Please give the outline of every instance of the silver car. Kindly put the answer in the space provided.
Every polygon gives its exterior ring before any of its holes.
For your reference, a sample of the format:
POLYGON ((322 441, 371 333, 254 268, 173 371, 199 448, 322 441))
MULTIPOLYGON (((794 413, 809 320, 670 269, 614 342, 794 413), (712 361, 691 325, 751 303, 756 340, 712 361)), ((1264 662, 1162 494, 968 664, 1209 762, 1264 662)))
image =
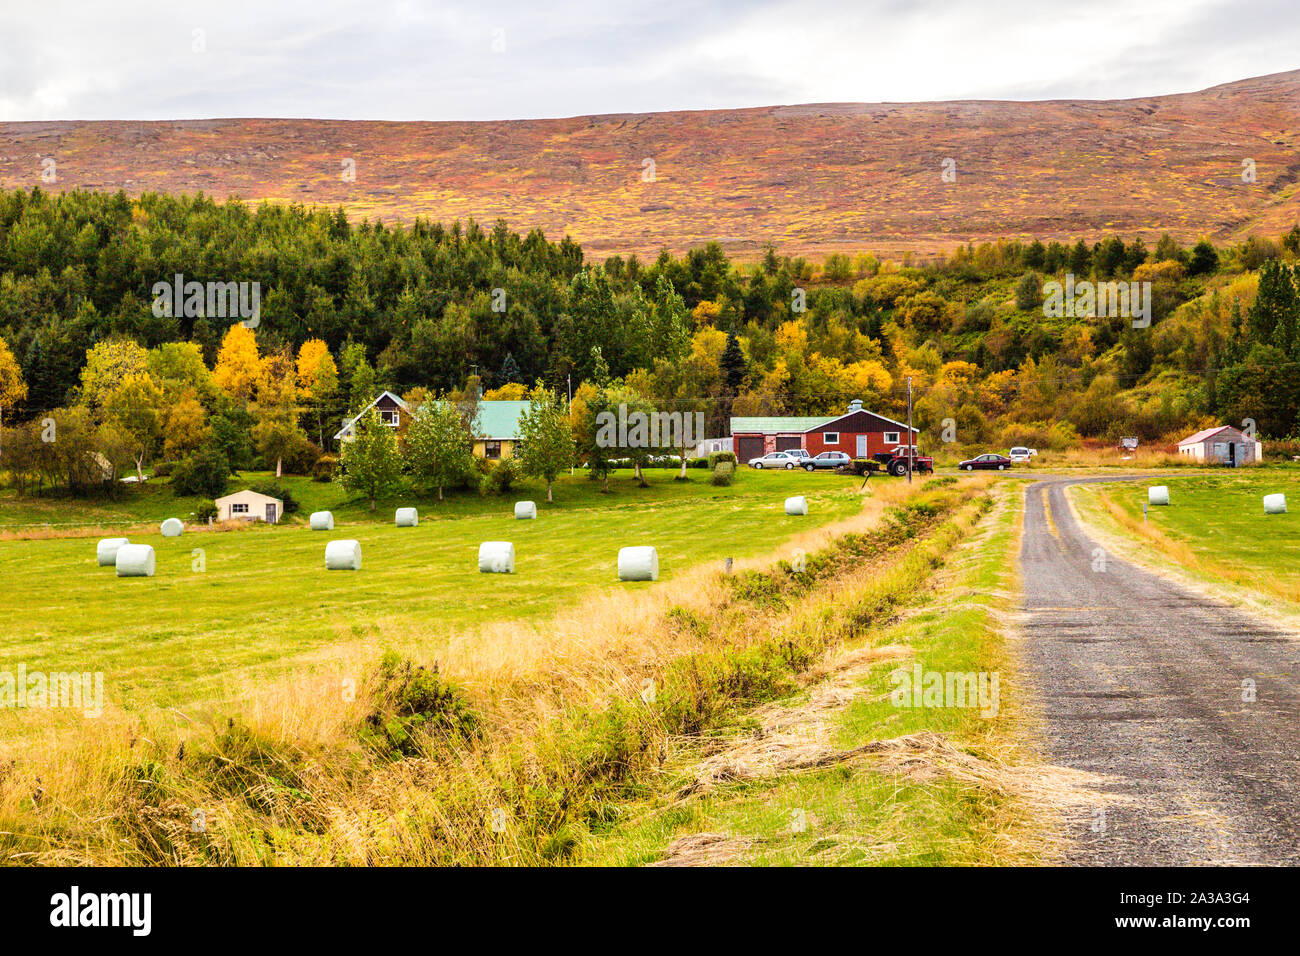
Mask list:
POLYGON ((800 464, 801 459, 790 452, 784 451, 777 451, 749 460, 748 465, 753 468, 760 470, 764 468, 782 468, 790 470, 796 467, 800 464))

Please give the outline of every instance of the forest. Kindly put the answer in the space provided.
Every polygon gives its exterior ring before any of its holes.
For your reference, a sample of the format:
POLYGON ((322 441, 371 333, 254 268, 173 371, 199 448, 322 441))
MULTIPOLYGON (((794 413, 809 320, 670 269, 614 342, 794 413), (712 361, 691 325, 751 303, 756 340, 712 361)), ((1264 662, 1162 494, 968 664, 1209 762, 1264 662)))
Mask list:
POLYGON ((1300 410, 1300 231, 1217 246, 1206 239, 1186 246, 1168 235, 1065 242, 1010 240, 959 247, 944 255, 881 261, 866 248, 815 262, 768 247, 756 262, 733 262, 716 243, 645 263, 630 255, 591 263, 572 240, 511 232, 507 224, 352 221, 338 210, 155 194, 44 191, 0 191, 0 418, 9 455, 37 440, 42 423, 58 422, 113 462, 178 464, 216 441, 231 465, 308 470, 330 450, 338 424, 385 388, 405 397, 520 398, 540 383, 560 400, 590 403, 597 390, 614 389, 659 408, 706 412, 710 434, 725 435, 728 415, 837 414, 854 397, 891 418, 903 413, 910 379, 918 424, 931 442, 947 426, 960 446, 1025 443, 1055 448, 1128 436, 1167 442, 1211 422, 1251 422, 1262 438, 1293 439, 1300 410), (1153 321, 1140 329, 1124 317, 1045 316, 1044 285, 1065 278, 1149 283, 1153 321), (154 309, 153 287, 179 274, 188 281, 259 284, 261 313, 255 329, 225 318, 154 309))

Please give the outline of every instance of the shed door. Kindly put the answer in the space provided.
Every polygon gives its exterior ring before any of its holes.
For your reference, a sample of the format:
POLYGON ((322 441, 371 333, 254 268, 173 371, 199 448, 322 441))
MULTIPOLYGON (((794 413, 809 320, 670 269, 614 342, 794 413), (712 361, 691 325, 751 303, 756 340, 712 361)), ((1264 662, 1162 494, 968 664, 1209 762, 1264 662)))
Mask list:
POLYGON ((775 450, 780 451, 786 450, 799 449, 803 447, 801 436, 778 436, 775 441, 775 450))
POLYGON ((265 518, 268 523, 276 523, 276 505, 273 503, 268 503, 265 507, 265 518))
POLYGON ((868 454, 868 436, 864 434, 860 434, 856 436, 856 457, 861 458, 866 458, 868 454))
POLYGON ((744 436, 736 438, 736 450, 737 458, 742 462, 764 455, 764 442, 762 436, 744 436))

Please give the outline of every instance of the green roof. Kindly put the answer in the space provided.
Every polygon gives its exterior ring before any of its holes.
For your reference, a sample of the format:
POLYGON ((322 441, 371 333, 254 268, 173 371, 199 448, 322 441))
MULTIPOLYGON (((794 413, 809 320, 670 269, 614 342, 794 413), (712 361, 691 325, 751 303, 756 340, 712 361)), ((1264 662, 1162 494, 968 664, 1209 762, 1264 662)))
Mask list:
POLYGON ((530 401, 483 401, 479 402, 476 435, 481 438, 515 440, 519 439, 519 421, 521 416, 530 406, 530 401))
POLYGON ((730 434, 745 433, 804 432, 842 416, 801 417, 786 417, 782 416, 764 417, 731 417, 730 422, 730 434))

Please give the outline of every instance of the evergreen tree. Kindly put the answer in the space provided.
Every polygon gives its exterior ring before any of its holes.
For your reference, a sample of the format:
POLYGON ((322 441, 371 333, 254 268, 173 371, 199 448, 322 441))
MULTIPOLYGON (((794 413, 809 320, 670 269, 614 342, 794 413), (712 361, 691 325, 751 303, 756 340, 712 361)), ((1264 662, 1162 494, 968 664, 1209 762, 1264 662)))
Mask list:
POLYGON ((734 325, 729 328, 724 349, 720 357, 719 364, 725 383, 732 394, 737 393, 742 385, 747 371, 745 358, 734 325))

